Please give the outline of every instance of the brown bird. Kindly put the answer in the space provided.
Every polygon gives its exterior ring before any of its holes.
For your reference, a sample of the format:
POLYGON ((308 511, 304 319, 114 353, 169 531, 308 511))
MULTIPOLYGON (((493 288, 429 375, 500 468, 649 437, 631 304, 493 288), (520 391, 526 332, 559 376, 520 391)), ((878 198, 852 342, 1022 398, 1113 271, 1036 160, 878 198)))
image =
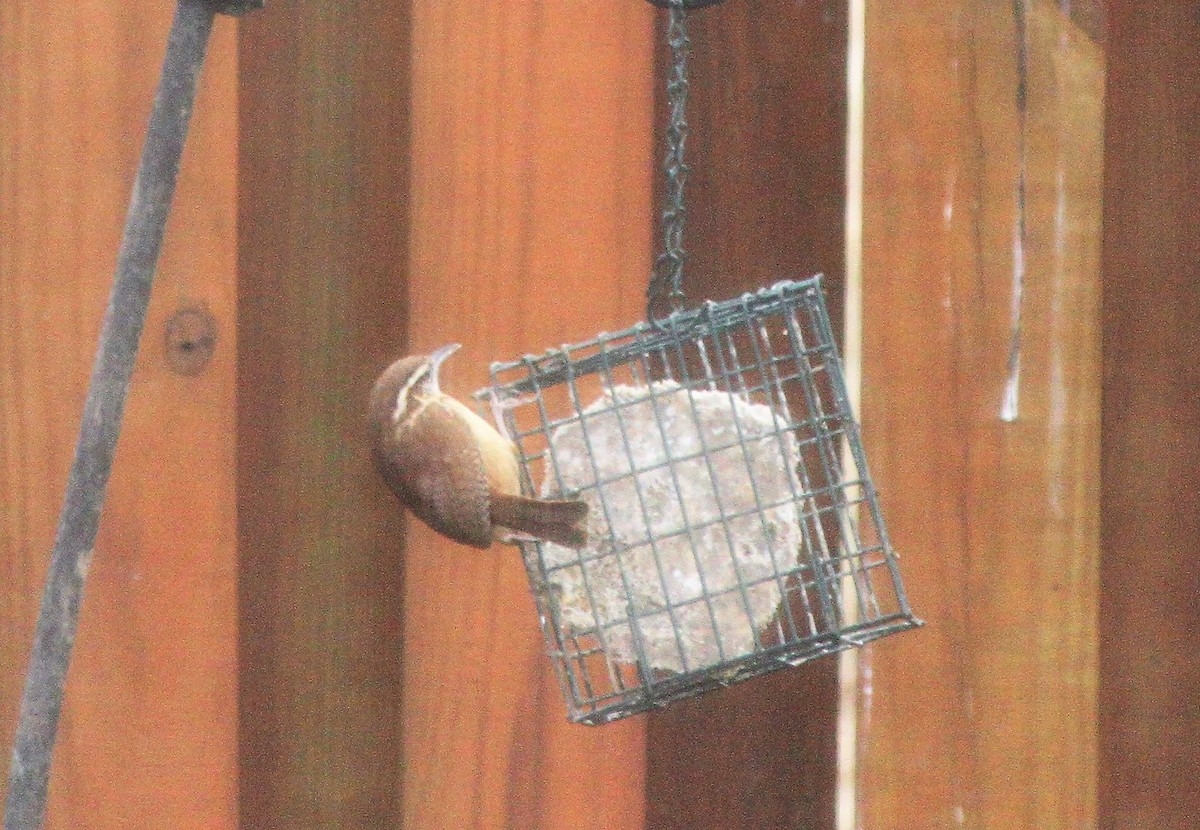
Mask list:
POLYGON ((438 376, 441 363, 460 347, 454 343, 425 356, 409 356, 396 361, 379 376, 369 398, 369 418, 373 453, 378 471, 403 504, 435 530, 460 543, 486 549, 494 540, 512 542, 514 534, 545 540, 576 549, 586 545, 587 504, 581 501, 540 500, 522 496, 515 447, 484 419, 439 388, 438 376))

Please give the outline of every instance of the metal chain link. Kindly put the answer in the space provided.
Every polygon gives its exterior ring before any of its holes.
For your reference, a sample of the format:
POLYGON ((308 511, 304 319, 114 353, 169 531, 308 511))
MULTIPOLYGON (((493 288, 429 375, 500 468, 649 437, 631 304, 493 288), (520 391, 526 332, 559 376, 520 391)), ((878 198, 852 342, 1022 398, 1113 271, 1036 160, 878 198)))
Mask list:
POLYGON ((669 8, 673 6, 679 6, 688 10, 692 10, 718 4, 725 0, 648 0, 651 4, 661 8, 669 8))
POLYGON ((667 42, 672 52, 672 64, 667 86, 670 114, 665 136, 666 149, 663 165, 667 186, 662 215, 663 250, 656 260, 647 293, 647 319, 654 320, 662 300, 668 300, 673 313, 684 308, 683 271, 687 256, 683 243, 686 209, 684 195, 689 169, 685 162, 685 147, 689 129, 686 118, 686 108, 689 90, 688 59, 690 44, 687 31, 687 7, 684 0, 670 0, 667 42))

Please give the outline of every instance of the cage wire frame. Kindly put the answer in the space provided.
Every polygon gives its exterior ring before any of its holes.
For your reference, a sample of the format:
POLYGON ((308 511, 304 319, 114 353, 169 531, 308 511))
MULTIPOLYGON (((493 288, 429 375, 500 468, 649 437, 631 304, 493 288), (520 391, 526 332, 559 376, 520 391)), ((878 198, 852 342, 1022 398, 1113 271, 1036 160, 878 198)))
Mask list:
MULTIPOLYGON (((645 536, 631 542, 610 538, 603 549, 592 547, 548 556, 549 544, 525 539, 520 544, 546 643, 572 722, 602 724, 921 625, 910 609, 851 408, 819 274, 803 281, 786 281, 728 301, 713 302, 617 332, 491 367, 491 385, 475 395, 490 403, 498 425, 516 444, 524 493, 569 498, 589 496, 612 525, 616 487, 632 483, 645 521, 645 536), (751 445, 773 440, 784 464, 793 468, 785 495, 767 502, 752 471, 748 475, 753 505, 737 513, 727 512, 711 459, 723 452, 742 453, 749 468, 751 445), (794 510, 800 533, 799 551, 770 551, 768 574, 744 575, 729 527, 745 516, 794 510), (633 558, 650 556, 661 581, 661 607, 645 608, 630 600, 623 616, 606 620, 596 611, 600 566, 620 575, 616 590, 633 597, 633 558), (668 538, 689 540, 701 588, 697 596, 675 597, 660 557, 668 538), (666 472, 683 518, 682 525, 658 534, 646 512, 645 476, 666 472), (666 457, 638 465, 626 431, 632 405, 653 407, 655 426, 661 433, 666 457), (727 535, 735 585, 709 586, 694 540, 707 529, 727 535), (589 435, 600 417, 616 417, 629 470, 608 477, 601 473, 589 435), (731 441, 712 443, 700 432, 695 400, 703 390, 727 395, 735 429, 731 441), (592 460, 593 480, 573 489, 566 483, 554 439, 565 429, 581 434, 592 460), (719 514, 691 524, 679 474, 688 463, 710 476, 719 514), (687 399, 700 436, 700 451, 674 455, 665 431, 662 409, 687 399), (711 616, 716 659, 699 660, 685 648, 684 617, 695 621, 697 614, 711 616), (716 615, 742 604, 753 635, 751 647, 730 653, 716 615), (680 652, 669 668, 648 653, 645 633, 652 617, 662 624, 665 614, 680 652), (770 407, 770 432, 749 436, 734 399, 770 407), (580 625, 580 610, 564 608, 561 583, 567 574, 583 585, 592 622, 580 625), (771 621, 760 627, 754 624, 750 596, 779 596, 771 621), (621 387, 645 390, 636 405, 612 396, 621 387)), ((756 544, 778 544, 764 520, 756 544)))

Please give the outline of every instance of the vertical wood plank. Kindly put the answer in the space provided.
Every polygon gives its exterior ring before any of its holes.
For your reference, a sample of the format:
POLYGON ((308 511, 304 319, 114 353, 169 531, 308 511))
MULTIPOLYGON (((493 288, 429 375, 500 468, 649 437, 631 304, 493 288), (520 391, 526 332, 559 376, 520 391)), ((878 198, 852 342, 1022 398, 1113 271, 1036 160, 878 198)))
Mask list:
POLYGON ((1100 677, 1100 827, 1113 830, 1153 827, 1170 830, 1194 827, 1200 817, 1200 794, 1192 783, 1200 758, 1196 720, 1200 705, 1200 662, 1191 635, 1200 624, 1196 595, 1200 577, 1195 551, 1200 532, 1200 395, 1200 240, 1194 220, 1200 210, 1200 74, 1193 48, 1200 31, 1195 8, 1169 2, 1112 2, 1105 204, 1103 529, 1100 677))
POLYGON ((360 0, 342 3, 278 3, 244 20, 241 43, 240 338, 238 373, 238 503, 241 570, 240 733, 241 822, 252 828, 382 828, 398 824, 401 531, 399 513, 373 473, 365 442, 364 400, 379 364, 402 347, 404 336, 407 212, 407 11, 405 5, 360 0))
MULTIPOLYGON (((236 48, 234 22, 221 20, 211 42, 128 406, 82 612, 52 775, 48 827, 133 827, 230 828, 236 826, 236 590, 233 422, 235 335, 236 48), (216 349, 199 374, 182 376, 170 367, 164 345, 166 322, 181 309, 206 309, 216 324, 216 349)), ((130 190, 171 19, 171 4, 11 3, 0 12, 0 281, 0 576, 6 588, 0 593, 0 741, 8 747, 44 576, 130 190)))
POLYGON ((1077 828, 1095 823, 1099 424, 1099 254, 1105 60, 1101 46, 1057 2, 939 2, 867 5, 863 227, 863 433, 915 609, 930 622, 927 630, 870 647, 860 663, 859 822, 863 828, 1077 828))
MULTIPOLYGON (((692 301, 727 298, 787 278, 802 278, 823 271, 836 329, 842 306, 845 189, 846 11, 844 2, 797 3, 768 0, 756 3, 732 2, 693 13, 688 155, 689 166, 686 289, 692 301)), ((757 828, 833 827, 836 772, 837 660, 824 660, 670 707, 650 717, 647 752, 648 827, 658 830, 704 827, 757 828)), ((658 124, 667 116, 662 86, 670 51, 660 46, 656 83, 659 93, 658 124)))
MULTIPOLYGON (((464 396, 487 383, 487 364, 624 327, 639 319, 650 262, 651 9, 646 3, 530 3, 517 0, 418 0, 413 6, 413 158, 410 314, 412 350, 423 351, 454 341, 465 345, 442 373, 450 391, 464 396)), ((453 546, 413 520, 409 525, 405 565, 403 795, 406 830, 453 828, 639 828, 643 827, 643 719, 597 728, 569 725, 543 647, 519 554, 503 545, 484 552, 453 546)))

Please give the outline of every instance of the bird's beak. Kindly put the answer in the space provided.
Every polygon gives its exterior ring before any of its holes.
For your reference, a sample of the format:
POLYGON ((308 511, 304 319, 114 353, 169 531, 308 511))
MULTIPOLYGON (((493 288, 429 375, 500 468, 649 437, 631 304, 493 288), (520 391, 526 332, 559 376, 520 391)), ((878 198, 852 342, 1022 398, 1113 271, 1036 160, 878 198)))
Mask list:
POLYGON ((439 373, 440 365, 450 356, 456 352, 461 348, 461 344, 453 343, 442 347, 433 352, 429 357, 430 370, 429 373, 429 381, 433 390, 437 391, 440 389, 439 384, 439 373))

